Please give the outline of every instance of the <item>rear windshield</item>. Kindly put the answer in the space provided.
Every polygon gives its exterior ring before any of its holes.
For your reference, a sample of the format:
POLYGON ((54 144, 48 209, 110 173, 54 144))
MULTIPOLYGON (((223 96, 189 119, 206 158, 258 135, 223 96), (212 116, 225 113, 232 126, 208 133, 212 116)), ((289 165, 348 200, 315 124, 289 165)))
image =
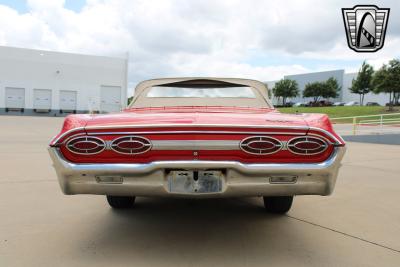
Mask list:
POLYGON ((157 86, 150 88, 146 96, 156 98, 256 98, 253 90, 249 87, 241 87, 207 88, 201 88, 179 87, 174 87, 157 86))

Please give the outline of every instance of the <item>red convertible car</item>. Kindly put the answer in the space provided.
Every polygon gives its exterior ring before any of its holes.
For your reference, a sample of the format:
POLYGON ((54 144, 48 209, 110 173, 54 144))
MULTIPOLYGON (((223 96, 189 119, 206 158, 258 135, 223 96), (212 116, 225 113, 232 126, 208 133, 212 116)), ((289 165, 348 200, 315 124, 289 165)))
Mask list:
POLYGON ((294 195, 329 195, 333 191, 341 160, 345 152, 345 144, 342 138, 334 132, 327 116, 322 114, 283 114, 275 110, 268 97, 267 89, 263 83, 253 80, 229 78, 167 78, 144 81, 137 86, 134 97, 129 107, 120 113, 99 115, 80 114, 66 117, 61 131, 50 143, 49 151, 62 191, 66 194, 91 194, 106 195, 108 203, 114 208, 127 208, 133 205, 136 196, 165 196, 199 198, 222 197, 263 197, 266 210, 275 213, 284 213, 290 210, 294 195))

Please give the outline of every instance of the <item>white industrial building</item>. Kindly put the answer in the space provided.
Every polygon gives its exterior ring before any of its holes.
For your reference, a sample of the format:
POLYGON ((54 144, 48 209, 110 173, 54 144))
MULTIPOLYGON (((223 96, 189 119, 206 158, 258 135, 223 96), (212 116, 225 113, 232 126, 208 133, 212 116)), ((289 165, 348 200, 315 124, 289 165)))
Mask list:
MULTIPOLYGON (((352 80, 357 77, 357 73, 347 73, 343 70, 333 70, 331 71, 326 71, 284 76, 284 79, 289 79, 297 81, 299 86, 300 94, 298 97, 288 99, 288 101, 297 102, 307 103, 313 100, 310 98, 303 98, 302 93, 304 89, 306 84, 318 81, 325 81, 331 77, 334 77, 338 82, 341 87, 341 91, 339 92, 339 96, 335 99, 328 99, 331 101, 346 102, 355 101, 359 102, 359 95, 351 93, 349 89, 352 84, 352 80)), ((365 95, 364 104, 368 102, 376 102, 381 105, 385 105, 389 100, 388 94, 378 94, 370 93, 365 95)), ((271 81, 266 83, 269 89, 272 89, 277 81, 271 81)), ((277 98, 272 97, 274 105, 279 104, 277 98)))
MULTIPOLYGON (((17 114, 58 116, 70 113, 106 113, 118 111, 126 107, 127 103, 127 84, 128 62, 127 58, 117 58, 37 50, 0 46, 0 114, 19 115, 17 114)), ((308 82, 324 81, 331 77, 335 77, 342 88, 338 98, 329 100, 345 102, 359 101, 359 94, 353 94, 348 90, 357 73, 346 73, 342 70, 327 71, 284 76, 284 78, 296 80, 299 85, 301 95, 288 101, 306 103, 313 100, 309 98, 302 98, 302 91, 308 82)), ((364 103, 376 102, 384 106, 388 101, 388 95, 370 93, 365 96, 364 103)), ((276 81, 265 82, 271 90, 276 81)), ((273 103, 278 104, 276 98, 272 96, 273 103)))
POLYGON ((9 47, 0 46, 0 114, 44 114, 54 116, 69 113, 105 113, 118 111, 126 106, 127 92, 127 59, 55 52, 9 47))

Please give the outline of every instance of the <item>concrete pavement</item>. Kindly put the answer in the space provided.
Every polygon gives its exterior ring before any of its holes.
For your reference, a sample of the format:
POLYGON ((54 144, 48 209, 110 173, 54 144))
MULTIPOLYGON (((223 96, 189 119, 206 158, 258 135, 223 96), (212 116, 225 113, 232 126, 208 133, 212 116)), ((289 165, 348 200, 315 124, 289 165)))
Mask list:
POLYGON ((0 116, 0 266, 221 266, 400 266, 400 172, 400 146, 396 146, 350 143, 334 194, 328 197, 304 196, 295 198, 294 206, 287 216, 273 216, 265 213, 259 198, 210 200, 158 199, 138 198, 136 207, 128 211, 112 211, 102 196, 64 196, 60 191, 46 149, 49 140, 61 128, 62 118, 26 117, 12 117, 0 116))
POLYGON ((373 125, 369 125, 357 124, 355 130, 353 124, 349 123, 345 124, 341 124, 335 123, 333 126, 336 132, 341 135, 345 136, 349 136, 354 135, 354 130, 356 135, 369 135, 390 134, 400 134, 400 124, 385 124, 381 125, 377 124, 373 125))

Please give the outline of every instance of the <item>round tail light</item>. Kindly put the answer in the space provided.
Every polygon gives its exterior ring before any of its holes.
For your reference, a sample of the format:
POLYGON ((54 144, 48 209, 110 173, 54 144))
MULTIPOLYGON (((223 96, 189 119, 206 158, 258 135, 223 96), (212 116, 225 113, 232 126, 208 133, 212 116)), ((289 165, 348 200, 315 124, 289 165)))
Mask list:
POLYGON ((118 153, 125 154, 141 154, 146 152, 150 150, 152 146, 151 141, 146 138, 139 136, 124 136, 126 137, 121 137, 114 140, 111 144, 111 149, 118 153))
POLYGON ((328 148, 328 144, 323 139, 315 137, 297 137, 288 141, 287 146, 288 150, 295 154, 306 155, 313 155, 321 153, 327 149, 328 148))
POLYGON ((263 155, 272 154, 277 152, 281 150, 283 146, 281 142, 277 139, 271 137, 257 136, 251 136, 253 137, 248 137, 246 138, 241 141, 240 146, 241 150, 247 153, 252 154, 263 155))
POLYGON ((87 155, 96 154, 102 152, 105 148, 106 147, 105 142, 101 139, 96 137, 92 137, 85 136, 81 137, 77 137, 72 139, 67 142, 66 146, 68 150, 74 153, 87 155))

